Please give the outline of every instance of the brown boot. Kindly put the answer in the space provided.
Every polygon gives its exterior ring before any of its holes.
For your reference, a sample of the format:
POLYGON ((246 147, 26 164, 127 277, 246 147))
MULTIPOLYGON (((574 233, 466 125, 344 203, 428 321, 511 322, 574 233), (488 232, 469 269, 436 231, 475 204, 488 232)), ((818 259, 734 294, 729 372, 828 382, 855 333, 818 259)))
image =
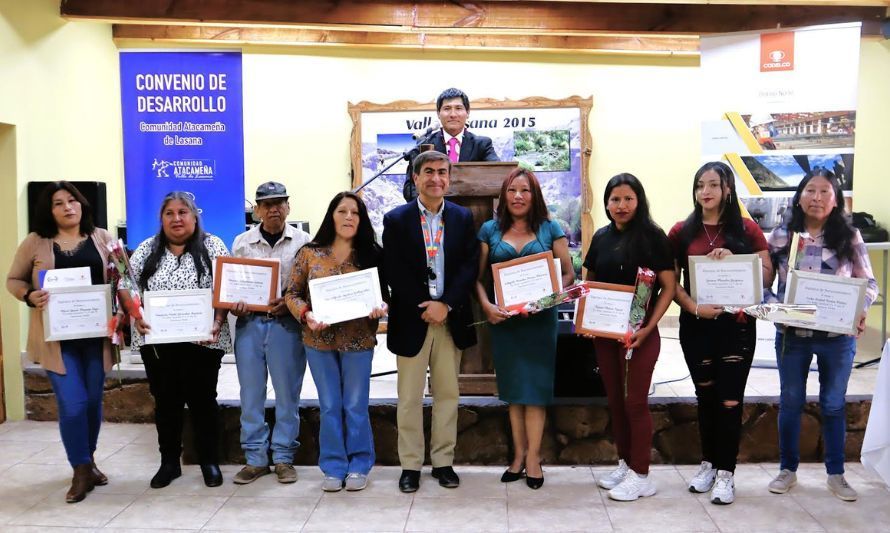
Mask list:
POLYGON ((108 479, 106 475, 98 469, 95 461, 92 461, 91 465, 91 474, 93 478, 93 482, 95 486, 103 486, 108 484, 108 479))
POLYGON ((71 487, 66 495, 66 503, 76 503, 82 501, 86 496, 89 491, 93 490, 94 486, 94 482, 91 464, 88 463, 74 466, 74 473, 71 487))

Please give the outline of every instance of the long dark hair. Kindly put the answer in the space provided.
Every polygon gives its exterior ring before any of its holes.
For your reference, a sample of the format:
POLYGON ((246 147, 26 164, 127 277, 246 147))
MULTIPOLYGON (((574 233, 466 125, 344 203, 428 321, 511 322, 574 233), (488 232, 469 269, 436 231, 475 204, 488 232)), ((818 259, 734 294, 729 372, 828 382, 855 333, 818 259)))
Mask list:
POLYGON ((508 188, 517 177, 525 177, 528 181, 531 194, 531 205, 526 217, 531 230, 536 233, 542 224, 549 219, 549 214, 539 182, 531 170, 520 168, 516 168, 506 177, 502 184, 496 214, 500 231, 504 235, 512 225, 512 218, 507 207, 508 202, 507 195, 508 188))
POLYGON ((720 209, 719 222, 723 224, 722 232, 725 242, 723 247, 728 249, 734 254, 740 254, 751 253, 753 247, 744 229, 743 220, 736 190, 734 176, 730 167, 725 163, 717 161, 705 163, 695 174, 692 187, 692 193, 694 209, 684 222, 680 234, 682 246, 682 255, 685 255, 689 245, 703 227, 702 207, 696 200, 695 196, 697 187, 703 175, 711 170, 719 176, 721 187, 721 197, 725 190, 729 193, 720 209))
POLYGON ((69 192, 81 205, 80 234, 85 235, 91 235, 95 229, 92 217, 92 206, 79 190, 72 183, 65 181, 54 181, 47 184, 38 196, 34 207, 35 215, 35 233, 44 238, 54 238, 58 233, 58 226, 52 212, 52 199, 55 193, 61 190, 69 192))
MULTIPOLYGON (((211 261, 207 250, 204 244, 206 234, 203 230, 199 211, 195 203, 193 194, 185 191, 173 191, 164 197, 160 210, 160 217, 163 218, 163 213, 170 202, 178 200, 185 204, 195 217, 195 229, 193 233, 185 242, 185 252, 191 256, 195 266, 197 279, 199 283, 204 275, 211 273, 211 261)), ((152 249, 145 262, 139 282, 140 286, 143 290, 148 290, 148 280, 156 273, 158 266, 166 251, 169 241, 164 232, 162 223, 161 228, 152 240, 152 249)))
POLYGON ((348 198, 356 202, 358 209, 359 221, 356 234, 352 242, 355 253, 356 265, 359 269, 371 268, 379 265, 382 249, 376 241, 376 237, 366 206, 359 196, 349 191, 337 193, 330 202, 326 213, 313 240, 304 245, 311 248, 328 247, 332 245, 336 237, 333 215, 341 201, 348 198))
POLYGON ((835 195, 836 205, 829 215, 823 227, 823 240, 824 246, 834 251, 840 259, 852 260, 855 254, 852 242, 855 232, 849 216, 846 212, 842 190, 835 174, 831 171, 822 167, 817 167, 806 174, 799 184, 792 199, 792 214, 787 226, 789 233, 788 243, 785 249, 786 254, 791 244, 790 233, 805 231, 805 215, 800 205, 800 200, 804 190, 809 182, 816 177, 822 177, 830 183, 835 195))
POLYGON ((628 264, 643 266, 652 258, 661 256, 670 257, 670 252, 664 232, 651 218, 648 202, 641 182, 634 175, 627 173, 621 173, 611 178, 606 186, 603 198, 604 206, 608 219, 614 223, 611 215, 608 210, 609 197, 614 188, 624 185, 630 186, 637 198, 637 207, 633 217, 627 224, 622 233, 625 237, 624 258, 628 264))

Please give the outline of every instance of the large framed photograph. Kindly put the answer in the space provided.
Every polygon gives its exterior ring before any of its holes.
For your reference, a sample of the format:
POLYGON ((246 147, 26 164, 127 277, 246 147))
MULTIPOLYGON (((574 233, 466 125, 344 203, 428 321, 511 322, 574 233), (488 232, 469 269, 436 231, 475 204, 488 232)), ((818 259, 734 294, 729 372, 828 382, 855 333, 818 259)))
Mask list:
POLYGON ((276 297, 279 281, 280 263, 276 260, 244 258, 236 257, 217 257, 214 274, 213 307, 221 309, 233 309, 238 302, 244 301, 249 311, 268 312, 271 308, 269 302, 276 297))
POLYGON ((495 298, 498 305, 505 307, 524 304, 550 295, 559 291, 560 282, 554 261, 554 257, 551 251, 547 251, 492 265, 495 298))
POLYGON ((628 330, 631 308, 634 296, 635 287, 631 285, 624 285, 587 281, 583 283, 589 290, 588 295, 578 301, 577 310, 575 314, 575 332, 592 336, 619 339, 624 338, 628 330))
POLYGON ((74 287, 60 287, 47 289, 49 298, 43 314, 44 337, 46 341, 55 341, 102 337, 108 336, 108 326, 111 316, 111 300, 110 285, 103 284, 74 287))
POLYGON ((181 342, 196 342, 210 340, 214 317, 213 300, 213 292, 209 289, 194 289, 190 290, 145 291, 143 297, 145 313, 145 320, 151 328, 145 336, 145 344, 161 344, 181 342))
POLYGON ((748 306, 762 303, 762 258, 756 254, 740 254, 712 260, 706 256, 689 256, 690 287, 692 299, 699 304, 730 306, 748 306))
POLYGON ((374 308, 380 307, 383 303, 378 271, 375 267, 350 273, 309 280, 308 284, 313 314, 316 320, 328 324, 333 324, 358 318, 367 317, 374 308))
POLYGON ((828 332, 850 335, 856 335, 858 320, 864 306, 867 280, 860 278, 851 278, 794 270, 788 274, 785 293, 785 303, 816 305, 817 310, 813 320, 775 320, 787 325, 828 332))

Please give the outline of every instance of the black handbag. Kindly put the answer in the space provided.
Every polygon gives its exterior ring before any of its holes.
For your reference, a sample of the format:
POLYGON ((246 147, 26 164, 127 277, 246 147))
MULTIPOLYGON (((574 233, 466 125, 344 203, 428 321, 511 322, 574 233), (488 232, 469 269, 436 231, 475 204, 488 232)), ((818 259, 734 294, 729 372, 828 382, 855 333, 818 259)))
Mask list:
POLYGON ((888 230, 876 222, 873 216, 866 212, 852 212, 852 223, 860 232, 865 242, 887 242, 890 238, 888 234, 888 230))

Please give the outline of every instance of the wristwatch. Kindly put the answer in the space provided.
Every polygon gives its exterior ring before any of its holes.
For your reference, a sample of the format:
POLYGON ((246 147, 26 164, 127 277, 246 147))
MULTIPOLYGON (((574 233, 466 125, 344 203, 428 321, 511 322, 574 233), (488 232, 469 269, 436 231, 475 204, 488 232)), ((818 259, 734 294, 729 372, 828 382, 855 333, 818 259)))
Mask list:
POLYGON ((30 288, 29 288, 25 294, 23 299, 27 306, 32 308, 37 307, 29 300, 29 296, 37 290, 33 288, 34 287, 30 288))

